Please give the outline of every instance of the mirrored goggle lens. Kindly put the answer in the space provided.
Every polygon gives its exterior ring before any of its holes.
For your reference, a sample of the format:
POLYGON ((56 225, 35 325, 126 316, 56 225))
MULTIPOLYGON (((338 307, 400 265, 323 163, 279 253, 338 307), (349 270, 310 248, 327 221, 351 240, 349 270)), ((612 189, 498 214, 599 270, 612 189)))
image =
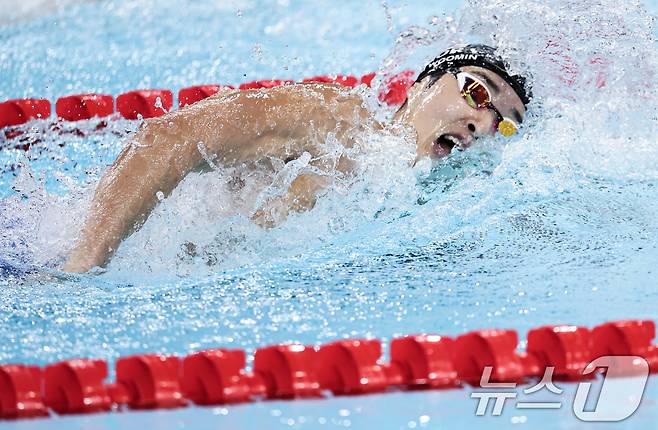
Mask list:
POLYGON ((484 108, 489 106, 491 102, 491 97, 486 87, 480 82, 466 75, 462 75, 461 89, 462 93, 471 107, 478 108, 484 108))

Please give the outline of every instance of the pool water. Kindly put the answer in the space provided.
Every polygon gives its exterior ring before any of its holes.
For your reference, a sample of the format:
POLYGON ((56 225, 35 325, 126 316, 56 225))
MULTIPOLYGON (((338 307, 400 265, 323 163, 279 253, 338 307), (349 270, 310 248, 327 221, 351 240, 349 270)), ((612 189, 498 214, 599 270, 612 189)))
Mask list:
MULTIPOLYGON (((145 351, 180 355, 218 346, 247 349, 292 341, 313 344, 357 336, 387 340, 399 335, 426 332, 454 335, 480 328, 515 328, 523 339, 528 329, 546 324, 569 323, 589 326, 616 319, 658 319, 658 146, 656 142, 658 100, 654 77, 658 67, 653 16, 658 4, 627 1, 493 1, 259 1, 193 2, 118 0, 97 2, 55 2, 43 11, 0 11, 0 100, 21 97, 56 97, 83 92, 117 93, 138 88, 178 88, 203 83, 235 84, 265 77, 299 79, 320 74, 339 73, 361 75, 378 69, 383 76, 408 68, 418 70, 438 52, 456 42, 479 41, 499 44, 515 68, 533 73, 535 98, 522 133, 507 143, 495 138, 431 166, 426 161, 410 169, 414 145, 391 132, 364 136, 370 152, 358 155, 362 168, 354 183, 337 182, 313 209, 270 231, 260 230, 234 209, 246 200, 225 189, 226 169, 188 176, 156 209, 140 231, 124 242, 107 269, 90 275, 67 275, 58 271, 74 241, 97 181, 138 124, 117 119, 99 131, 94 120, 61 127, 82 129, 85 135, 53 131, 45 121, 24 126, 29 138, 39 139, 28 152, 11 149, 11 142, 1 140, 0 167, 0 363, 18 362, 42 365, 73 357, 116 358, 145 351), (194 256, 182 251, 190 241, 200 250, 194 256)), ((558 411, 506 411, 502 417, 476 417, 468 389, 293 402, 266 402, 239 406, 57 418, 1 424, 3 428, 113 428, 151 425, 160 428, 316 428, 320 427, 453 428, 460 425, 488 427, 576 428, 596 426, 578 421, 567 406, 558 411)), ((654 377, 638 412, 618 427, 656 427, 658 393, 654 377)), ((381 118, 391 114, 364 88, 359 89, 381 118)), ((273 178, 254 176, 253 185, 273 178)))

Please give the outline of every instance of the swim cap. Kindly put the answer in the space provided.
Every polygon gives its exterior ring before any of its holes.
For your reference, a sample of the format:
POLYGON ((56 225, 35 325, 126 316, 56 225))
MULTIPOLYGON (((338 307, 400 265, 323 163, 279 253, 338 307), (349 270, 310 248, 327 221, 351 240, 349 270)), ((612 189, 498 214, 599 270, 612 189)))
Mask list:
POLYGON ((531 92, 526 87, 526 79, 520 75, 510 75, 506 63, 496 53, 495 48, 486 45, 478 44, 473 44, 462 47, 457 47, 449 49, 428 64, 424 71, 420 74, 416 80, 418 82, 431 75, 437 79, 444 74, 453 69, 465 66, 478 66, 492 71, 497 74, 510 85, 526 106, 530 102, 531 92))

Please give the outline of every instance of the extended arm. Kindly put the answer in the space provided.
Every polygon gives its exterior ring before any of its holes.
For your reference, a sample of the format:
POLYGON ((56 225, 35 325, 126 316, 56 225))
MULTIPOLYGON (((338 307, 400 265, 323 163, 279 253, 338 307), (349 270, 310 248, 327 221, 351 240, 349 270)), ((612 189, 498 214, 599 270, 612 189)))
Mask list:
POLYGON ((72 272, 84 272, 95 266, 104 266, 123 240, 129 235, 146 219, 158 200, 156 194, 160 192, 167 196, 188 173, 205 162, 200 147, 219 162, 230 163, 250 160, 277 153, 277 142, 284 140, 302 140, 311 127, 322 133, 332 130, 339 121, 328 107, 340 94, 332 87, 309 87, 295 91, 290 88, 275 89, 267 92, 232 92, 211 98, 184 109, 147 122, 122 152, 100 181, 80 236, 63 269, 72 272))
POLYGON ((169 194, 186 173, 199 164, 200 154, 192 150, 191 144, 176 133, 176 129, 181 130, 183 126, 179 125, 171 130, 160 122, 152 121, 145 124, 123 151, 98 183, 92 203, 79 238, 63 269, 72 272, 84 272, 95 266, 103 266, 114 252, 122 239, 129 235, 148 214, 157 202, 157 192, 169 194))

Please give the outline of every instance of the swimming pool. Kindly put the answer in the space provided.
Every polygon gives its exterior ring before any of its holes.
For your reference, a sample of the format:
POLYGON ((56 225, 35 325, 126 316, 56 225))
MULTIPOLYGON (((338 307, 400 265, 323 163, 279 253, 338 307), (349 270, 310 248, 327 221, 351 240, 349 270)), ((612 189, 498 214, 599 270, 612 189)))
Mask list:
MULTIPOLYGON (((0 26, 0 99, 35 96, 51 98, 78 92, 117 93, 143 87, 177 88, 201 83, 236 83, 271 77, 296 79, 327 73, 363 74, 378 69, 417 69, 433 52, 457 40, 497 38, 510 49, 525 45, 531 50, 557 37, 581 71, 572 85, 565 84, 564 55, 549 60, 523 58, 533 70, 548 74, 536 87, 543 115, 535 117, 523 135, 505 146, 496 140, 450 158, 429 173, 427 166, 406 167, 410 146, 389 137, 380 139, 358 183, 351 188, 333 190, 313 211, 297 215, 280 228, 265 233, 227 210, 219 173, 191 175, 120 250, 104 274, 67 277, 57 272, 88 203, 95 181, 120 150, 122 139, 136 124, 115 120, 104 131, 92 132, 96 123, 77 125, 88 132, 86 137, 49 131, 34 132, 44 140, 28 152, 4 149, 0 155, 3 166, 23 165, 0 175, 1 216, 0 361, 45 364, 73 357, 94 357, 110 360, 140 352, 179 354, 221 346, 247 349, 292 341, 313 345, 341 338, 391 338, 404 334, 428 332, 452 335, 487 327, 516 328, 521 334, 543 324, 570 323, 590 326, 609 320, 632 318, 658 319, 656 282, 658 214, 658 147, 655 143, 656 90, 646 76, 657 67, 651 22, 630 2, 603 1, 591 9, 577 2, 508 2, 505 9, 496 1, 469 2, 462 10, 459 2, 313 2, 281 0, 179 3, 171 1, 67 2, 59 9, 0 26), (592 86, 587 61, 599 53, 609 60, 606 88, 592 86), (202 246, 197 256, 181 255, 181 245, 190 240, 202 246)), ((569 409, 520 413, 510 409, 501 417, 474 417, 475 404, 466 389, 289 402, 264 402, 238 406, 96 415, 4 423, 2 428, 173 427, 299 428, 379 426, 385 428, 484 426, 581 427, 569 409)), ((656 379, 650 379, 642 408, 620 427, 651 427, 658 416, 656 379)))

